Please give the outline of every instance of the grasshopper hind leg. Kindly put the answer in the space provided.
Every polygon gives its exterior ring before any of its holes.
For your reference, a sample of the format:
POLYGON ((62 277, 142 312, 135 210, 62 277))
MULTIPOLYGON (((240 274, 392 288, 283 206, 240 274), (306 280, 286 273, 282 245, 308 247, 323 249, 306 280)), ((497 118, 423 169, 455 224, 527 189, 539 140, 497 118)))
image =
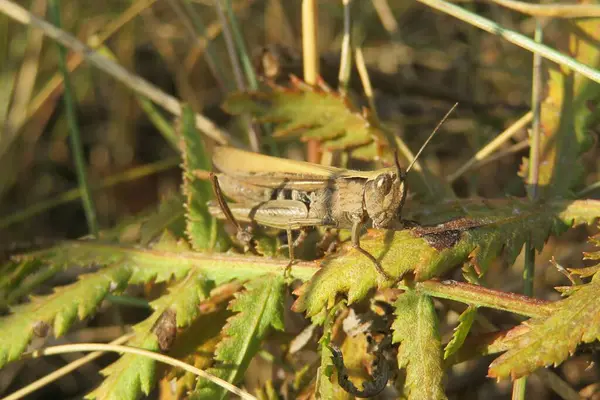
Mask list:
POLYGON ((395 278, 391 276, 385 271, 384 271, 379 262, 375 257, 360 246, 360 230, 362 226, 362 221, 355 221, 352 227, 352 237, 351 235, 352 246, 372 262, 378 274, 385 278, 387 280, 395 280, 395 278))
POLYGON ((230 209, 224 197, 218 181, 217 175, 211 172, 209 175, 210 182, 217 201, 227 220, 237 228, 236 238, 244 247, 244 251, 254 251, 253 238, 251 227, 244 229, 236 219, 230 209))

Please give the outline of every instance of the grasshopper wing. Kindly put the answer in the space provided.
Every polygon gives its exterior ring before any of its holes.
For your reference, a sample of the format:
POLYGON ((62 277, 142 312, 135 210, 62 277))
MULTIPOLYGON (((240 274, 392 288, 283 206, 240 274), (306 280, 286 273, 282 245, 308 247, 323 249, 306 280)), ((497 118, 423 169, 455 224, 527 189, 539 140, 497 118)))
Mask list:
POLYGON ((216 167, 225 174, 235 179, 255 185, 273 188, 287 188, 305 190, 311 190, 322 188, 326 182, 341 178, 362 178, 367 179, 373 176, 373 171, 354 171, 300 161, 274 157, 246 151, 230 147, 218 147, 214 149, 213 162, 216 167))

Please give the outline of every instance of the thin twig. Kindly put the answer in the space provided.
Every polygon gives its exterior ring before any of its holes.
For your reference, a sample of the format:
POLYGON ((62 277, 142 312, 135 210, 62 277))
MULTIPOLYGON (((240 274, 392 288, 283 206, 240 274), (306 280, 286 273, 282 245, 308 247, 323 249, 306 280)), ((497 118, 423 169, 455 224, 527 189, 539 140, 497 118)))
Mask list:
MULTIPOLYGON (((9 0, 0 0, 0 12, 25 25, 30 25, 42 30, 44 34, 72 50, 83 55, 88 62, 111 76, 136 92, 147 97, 151 100, 176 116, 180 116, 182 108, 180 102, 175 98, 165 93, 154 85, 136 75, 131 73, 118 64, 96 52, 69 34, 44 20, 37 17, 24 8, 9 0)), ((196 114, 196 126, 208 136, 221 144, 231 144, 240 145, 228 133, 222 130, 210 120, 200 114, 196 114)))
POLYGON ((600 71, 579 62, 575 59, 565 55, 556 50, 544 45, 537 43, 533 40, 521 34, 505 28, 497 23, 443 0, 418 0, 418 1, 438 10, 453 16, 483 30, 496 35, 533 53, 538 53, 543 57, 548 59, 558 64, 566 66, 596 82, 600 83, 600 71))
POLYGON ((489 0, 495 3, 510 9, 526 14, 538 17, 567 18, 587 18, 600 17, 600 6, 595 4, 534 4, 521 1, 511 0, 489 0))
POLYGON ((481 149, 470 159, 455 172, 446 178, 447 182, 452 183, 470 169, 486 158, 500 147, 500 146, 511 138, 528 124, 533 119, 533 112, 529 111, 513 124, 489 143, 481 149))
MULTIPOLYGON (((104 352, 99 351, 93 352, 64 366, 20 389, 3 398, 3 400, 17 400, 22 398, 68 374, 75 370, 105 354, 104 352)), ((122 336, 109 343, 112 345, 120 345, 125 343, 133 337, 135 336, 135 333, 130 333, 122 336)))
POLYGON ((75 344, 53 346, 37 350, 32 352, 24 353, 22 358, 37 358, 43 356, 53 355, 77 352, 83 352, 98 351, 124 353, 134 354, 152 359, 186 371, 209 380, 244 399, 253 400, 257 398, 240 389, 228 382, 207 372, 174 358, 162 354, 139 348, 120 345, 103 344, 93 343, 79 343, 75 344))
MULTIPOLYGON (((72 153, 75 165, 78 183, 81 193, 82 202, 87 222, 89 233, 95 236, 97 236, 99 230, 95 208, 87 176, 87 169, 81 141, 78 121, 75 107, 74 91, 72 87, 68 69, 66 63, 66 49, 57 42, 58 56, 58 65, 59 69, 63 75, 63 80, 65 89, 63 98, 64 100, 66 117, 69 129, 69 135, 72 153)), ((60 8, 60 0, 50 0, 48 11, 55 25, 61 27, 60 8)))

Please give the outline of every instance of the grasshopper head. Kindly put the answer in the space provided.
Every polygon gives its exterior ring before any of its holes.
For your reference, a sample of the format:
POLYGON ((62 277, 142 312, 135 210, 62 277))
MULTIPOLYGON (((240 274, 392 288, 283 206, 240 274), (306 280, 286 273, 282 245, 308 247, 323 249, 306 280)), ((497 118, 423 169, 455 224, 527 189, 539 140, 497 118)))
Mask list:
POLYGON ((373 222, 373 228, 384 228, 389 227, 398 217, 402 208, 406 196, 405 179, 405 173, 401 170, 397 156, 395 159, 396 169, 383 172, 374 178, 367 181, 365 185, 364 195, 363 199, 366 211, 373 222))

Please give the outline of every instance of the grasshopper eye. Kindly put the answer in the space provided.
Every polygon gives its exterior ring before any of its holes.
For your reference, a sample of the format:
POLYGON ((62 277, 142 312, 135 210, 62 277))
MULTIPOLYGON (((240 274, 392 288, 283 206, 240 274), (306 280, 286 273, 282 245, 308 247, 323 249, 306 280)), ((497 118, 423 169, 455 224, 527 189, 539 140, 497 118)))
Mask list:
POLYGON ((392 180, 391 176, 386 175, 382 175, 377 178, 375 183, 376 187, 379 191, 385 195, 386 194, 390 192, 392 185, 392 180))

